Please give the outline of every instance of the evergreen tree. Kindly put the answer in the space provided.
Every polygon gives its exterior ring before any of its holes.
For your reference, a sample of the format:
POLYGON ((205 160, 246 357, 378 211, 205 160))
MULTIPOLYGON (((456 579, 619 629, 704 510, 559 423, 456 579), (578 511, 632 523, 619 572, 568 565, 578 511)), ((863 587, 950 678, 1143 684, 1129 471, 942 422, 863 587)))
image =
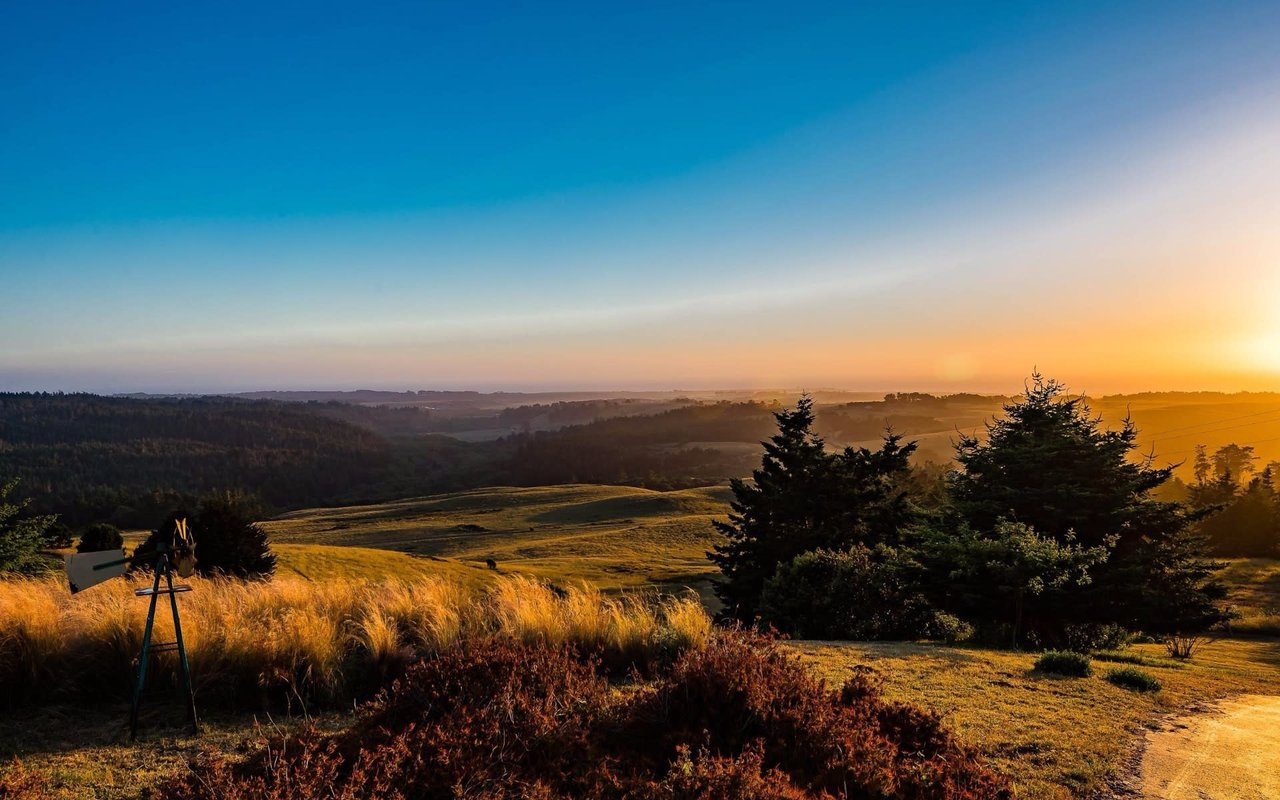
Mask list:
POLYGON ((961 469, 952 476, 953 499, 958 516, 973 530, 992 530, 1002 520, 1022 523, 1062 544, 1077 543, 1086 550, 1105 546, 1109 557, 1094 569, 1091 584, 1060 593, 1042 605, 1040 623, 1048 628, 1076 623, 1114 623, 1150 631, 1197 631, 1227 617, 1215 604, 1226 592, 1211 576, 1219 566, 1203 560, 1204 541, 1189 529, 1202 515, 1188 513, 1180 504, 1154 501, 1150 493, 1172 478, 1172 467, 1156 468, 1146 459, 1131 460, 1138 432, 1127 418, 1118 430, 1105 430, 1082 397, 1068 397, 1064 385, 1035 373, 1022 398, 1004 406, 1004 417, 987 425, 987 439, 963 436, 956 448, 961 469))
POLYGON ((764 584, 782 564, 811 549, 845 550, 857 543, 868 545, 896 543, 912 512, 906 497, 910 455, 915 449, 914 443, 902 445, 900 436, 887 434, 880 450, 847 448, 840 453, 827 453, 823 440, 813 432, 814 415, 812 399, 803 396, 794 408, 774 413, 779 431, 763 444, 765 452, 751 482, 735 479, 730 483, 734 496, 729 521, 712 523, 728 540, 707 554, 725 575, 715 590, 725 605, 726 616, 749 622, 755 618, 764 584))
POLYGON ((1205 445, 1201 444, 1195 446, 1194 466, 1193 469, 1197 485, 1203 485, 1207 482, 1212 471, 1212 467, 1207 454, 1207 449, 1205 445))
POLYGON ((1277 512, 1276 494, 1264 472, 1263 476, 1254 479, 1238 495, 1233 492, 1222 499, 1210 498, 1216 503, 1208 508, 1217 512, 1199 522, 1198 531, 1206 537, 1210 549, 1215 555, 1235 557, 1273 557, 1280 554, 1280 516, 1277 512))
POLYGON ((275 573, 276 557, 271 551, 266 531, 254 522, 256 517, 254 504, 229 492, 209 497, 202 501, 192 525, 196 542, 195 553, 198 571, 203 575, 221 574, 244 578, 269 578, 275 573))
POLYGON ((40 553, 45 541, 45 532, 55 521, 55 516, 27 516, 23 514, 30 501, 26 499, 16 502, 9 500, 9 496, 17 486, 18 481, 14 479, 0 485, 0 573, 34 574, 47 570, 48 564, 40 553))
POLYGON ((193 514, 183 510, 169 514, 136 551, 135 555, 144 556, 138 565, 145 567, 147 554, 154 553, 159 541, 171 542, 178 519, 186 519, 195 540, 196 568, 199 574, 207 576, 222 575, 244 578, 270 578, 275 572, 276 556, 272 553, 266 531, 254 522, 262 510, 257 504, 242 496, 231 493, 220 493, 204 497, 193 514))
POLYGON ((1232 443, 1219 448, 1213 455, 1213 467, 1216 474, 1221 475, 1233 475, 1242 481, 1248 475, 1254 471, 1257 459, 1253 446, 1242 446, 1232 443))

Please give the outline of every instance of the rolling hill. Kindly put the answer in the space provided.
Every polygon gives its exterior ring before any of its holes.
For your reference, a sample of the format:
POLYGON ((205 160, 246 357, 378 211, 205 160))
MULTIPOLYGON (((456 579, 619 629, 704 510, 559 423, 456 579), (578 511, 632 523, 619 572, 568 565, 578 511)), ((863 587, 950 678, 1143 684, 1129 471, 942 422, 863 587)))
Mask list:
MULTIPOLYGON (((524 573, 559 582, 588 581, 604 588, 696 588, 706 597, 714 568, 704 554, 717 539, 710 520, 727 515, 729 494, 726 486, 664 492, 629 487, 575 484, 532 488, 505 487, 460 492, 385 503, 295 511, 263 523, 283 555, 297 545, 325 546, 330 557, 337 557, 341 548, 361 548, 440 560, 430 564, 449 569, 484 569, 488 558, 496 561, 499 571, 524 573)), ((404 562, 387 563, 387 569, 405 568, 404 562)))

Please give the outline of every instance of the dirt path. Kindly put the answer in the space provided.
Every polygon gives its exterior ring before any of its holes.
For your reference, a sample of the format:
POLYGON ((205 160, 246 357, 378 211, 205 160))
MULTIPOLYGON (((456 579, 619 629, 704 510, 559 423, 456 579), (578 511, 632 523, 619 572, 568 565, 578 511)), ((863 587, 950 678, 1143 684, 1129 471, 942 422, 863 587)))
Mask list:
POLYGON ((1280 696, 1242 695, 1219 703, 1205 713, 1177 718, 1159 730, 1148 734, 1137 778, 1139 797, 1163 800, 1266 800, 1280 797, 1280 696))

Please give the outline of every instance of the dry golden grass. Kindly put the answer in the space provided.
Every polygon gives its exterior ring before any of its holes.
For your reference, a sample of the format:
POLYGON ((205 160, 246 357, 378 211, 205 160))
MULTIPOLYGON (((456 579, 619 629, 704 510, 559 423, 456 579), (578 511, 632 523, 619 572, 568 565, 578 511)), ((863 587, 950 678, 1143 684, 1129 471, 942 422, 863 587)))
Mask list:
MULTIPOLYGON (((379 582, 336 580, 317 583, 294 579, 259 582, 193 579, 194 592, 179 597, 194 684, 204 697, 228 696, 243 702, 245 690, 269 696, 334 702, 347 699, 355 687, 417 654, 431 654, 465 637, 501 636, 519 640, 571 644, 619 662, 640 662, 659 651, 701 645, 710 634, 710 620, 695 599, 607 594, 586 585, 561 591, 529 577, 498 577, 485 589, 440 576, 404 581, 379 582)), ((6 687, 0 701, 10 704, 101 694, 123 696, 130 685, 131 663, 141 644, 147 601, 133 596, 134 583, 119 579, 72 597, 61 580, 25 579, 0 582, 0 686, 6 687)), ((157 655, 157 679, 171 682, 177 667, 173 652, 157 655)), ((172 641, 173 635, 166 608, 157 614, 156 641, 172 641)))

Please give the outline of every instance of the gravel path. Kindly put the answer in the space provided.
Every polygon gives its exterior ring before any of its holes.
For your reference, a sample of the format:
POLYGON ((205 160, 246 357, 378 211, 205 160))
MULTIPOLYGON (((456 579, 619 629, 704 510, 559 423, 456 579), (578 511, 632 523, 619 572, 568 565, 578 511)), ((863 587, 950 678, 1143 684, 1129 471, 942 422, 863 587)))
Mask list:
POLYGON ((1155 800, 1270 800, 1280 797, 1280 696, 1242 695, 1219 703, 1207 713, 1179 717, 1159 730, 1148 734, 1138 774, 1138 796, 1155 800))

